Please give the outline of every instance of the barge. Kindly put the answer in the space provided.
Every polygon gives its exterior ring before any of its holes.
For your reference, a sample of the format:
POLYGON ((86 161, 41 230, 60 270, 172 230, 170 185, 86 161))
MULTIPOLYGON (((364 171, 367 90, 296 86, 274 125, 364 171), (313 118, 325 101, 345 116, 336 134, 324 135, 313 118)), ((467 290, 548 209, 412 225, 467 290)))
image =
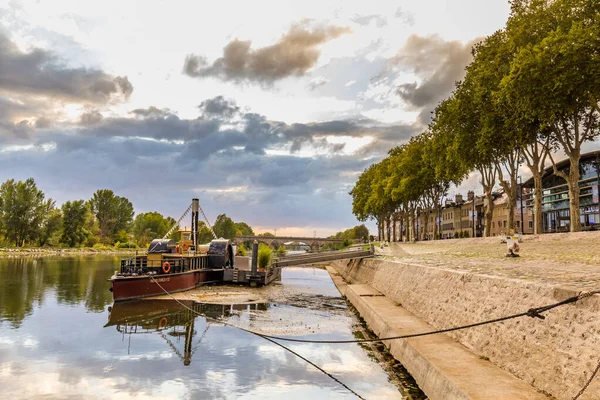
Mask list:
POLYGON ((165 294, 165 290, 170 293, 188 290, 204 284, 222 282, 225 269, 233 269, 235 260, 232 242, 226 239, 217 239, 213 240, 207 245, 198 245, 198 213, 200 209, 198 199, 193 199, 191 204, 180 220, 192 209, 192 231, 180 231, 180 239, 179 243, 172 239, 163 238, 153 240, 150 244, 146 255, 141 255, 121 260, 120 270, 116 272, 110 279, 114 302, 165 294))

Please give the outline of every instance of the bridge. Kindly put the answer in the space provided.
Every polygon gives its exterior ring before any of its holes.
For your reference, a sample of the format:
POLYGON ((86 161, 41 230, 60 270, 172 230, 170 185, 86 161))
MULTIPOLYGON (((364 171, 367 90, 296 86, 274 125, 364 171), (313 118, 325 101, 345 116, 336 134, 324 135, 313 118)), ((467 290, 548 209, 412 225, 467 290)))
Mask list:
MULTIPOLYGON (((238 235, 240 236, 235 236, 234 241, 238 244, 249 241, 252 242, 255 240, 266 244, 275 249, 288 243, 296 243, 308 245, 312 249, 317 250, 324 245, 334 243, 343 243, 344 239, 323 238, 311 237, 278 236, 267 236, 245 235, 238 235)), ((359 240, 350 240, 351 243, 355 243, 359 240)))
POLYGON ((359 259, 373 257, 375 252, 373 244, 369 245, 356 245, 346 250, 315 253, 309 253, 292 255, 276 258, 273 260, 272 267, 286 267, 302 265, 307 265, 338 260, 359 259))

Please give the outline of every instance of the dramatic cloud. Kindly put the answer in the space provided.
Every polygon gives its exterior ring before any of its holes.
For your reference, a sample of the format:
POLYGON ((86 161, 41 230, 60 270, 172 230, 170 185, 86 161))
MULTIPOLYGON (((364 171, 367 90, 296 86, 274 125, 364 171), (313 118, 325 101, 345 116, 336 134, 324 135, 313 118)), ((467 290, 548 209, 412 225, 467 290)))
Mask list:
POLYGON ((168 110, 155 107, 133 110, 128 118, 102 117, 99 111, 91 109, 82 115, 78 124, 41 128, 30 125, 18 128, 26 131, 27 135, 4 137, 4 148, 10 151, 0 152, 0 181, 10 178, 23 179, 32 175, 49 196, 61 201, 89 197, 95 189, 108 187, 129 198, 140 212, 156 210, 174 215, 181 211, 170 196, 150 196, 149 182, 158 185, 164 193, 172 193, 183 199, 200 196, 207 208, 215 213, 211 218, 222 212, 255 225, 277 220, 278 226, 302 227, 315 226, 336 228, 355 223, 351 213, 348 193, 357 175, 377 157, 382 157, 388 149, 407 140, 417 130, 410 125, 382 126, 374 121, 363 119, 291 124, 271 120, 262 115, 243 111, 233 102, 219 96, 201 102, 199 118, 183 119, 168 110), (359 147, 352 142, 372 138, 359 147))
POLYGON ((82 68, 67 68, 55 54, 42 49, 36 48, 28 52, 23 52, 4 35, 0 31, 0 92, 21 95, 30 95, 76 102, 106 103, 115 96, 127 98, 133 92, 133 87, 126 77, 114 77, 99 70, 82 68))
POLYGON ((320 55, 319 45, 350 32, 350 28, 334 26, 309 30, 301 26, 294 26, 273 45, 252 50, 250 41, 233 40, 224 47, 223 57, 216 60, 211 64, 202 56, 190 55, 186 58, 184 66, 184 73, 192 77, 217 77, 226 81, 254 81, 262 83, 270 83, 291 76, 302 76, 317 63, 320 55))
POLYGON ((424 123, 428 122, 430 113, 440 101, 449 95, 453 89, 456 81, 461 80, 465 74, 465 67, 472 61, 471 48, 479 39, 464 43, 457 41, 445 41, 437 36, 423 37, 415 35, 409 37, 403 48, 392 60, 393 64, 401 69, 411 71, 421 79, 420 83, 414 82, 406 83, 398 86, 397 93, 402 99, 416 109, 422 109, 421 118, 424 123))

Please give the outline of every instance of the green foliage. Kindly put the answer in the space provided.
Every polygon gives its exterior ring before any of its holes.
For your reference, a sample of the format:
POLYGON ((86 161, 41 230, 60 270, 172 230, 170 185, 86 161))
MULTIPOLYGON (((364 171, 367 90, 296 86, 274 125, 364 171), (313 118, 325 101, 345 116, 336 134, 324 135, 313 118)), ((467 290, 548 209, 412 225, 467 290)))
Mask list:
POLYGON ((258 251, 258 266, 261 268, 265 268, 270 264, 272 253, 272 249, 268 246, 266 244, 260 243, 258 251))
POLYGON ((199 220, 198 230, 199 228, 198 237, 198 241, 201 245, 202 244, 208 243, 214 239, 212 233, 208 227, 204 222, 200 221, 199 220))
POLYGON ((227 217, 226 214, 220 214, 217 218, 213 226, 213 229, 218 238, 232 239, 236 236, 236 225, 231 218, 227 217))
POLYGON ((8 180, 0 186, 0 230, 9 241, 19 246, 36 241, 44 245, 48 240, 60 227, 60 213, 54 211, 54 203, 52 199, 45 200, 43 192, 38 189, 33 178, 23 181, 8 180))
POLYGON ((248 251, 247 250, 243 243, 239 245, 237 249, 237 255, 240 256, 247 256, 248 251))
MULTIPOLYGON (((137 215, 133 223, 133 228, 132 230, 135 242, 140 246, 145 247, 154 239, 163 237, 175 222, 174 220, 171 224, 172 218, 164 218, 159 212, 149 212, 147 213, 142 213, 137 215)), ((179 239, 176 235, 175 240, 179 239)))
POLYGON ((286 251, 285 247, 281 246, 279 246, 276 251, 276 255, 279 257, 281 257, 285 256, 286 252, 286 251))
POLYGON ((329 238, 342 239, 347 239, 354 240, 356 239, 361 240, 368 241, 369 236, 369 232, 367 227, 363 224, 354 227, 341 232, 338 232, 334 235, 329 238))
POLYGON ((114 244, 114 248, 119 249, 136 249, 137 247, 136 243, 134 242, 117 242, 114 244))
POLYGON ((276 236, 272 233, 268 232, 265 232, 260 234, 257 236, 268 237, 272 237, 276 236))
POLYGON ((119 231, 128 229, 132 221, 134 213, 132 204, 128 199, 114 195, 113 190, 103 189, 95 192, 90 202, 91 209, 97 221, 100 232, 100 241, 103 243, 114 243, 115 237, 119 231))
POLYGON ((237 222, 236 224, 235 222, 236 235, 252 236, 254 235, 254 231, 253 230, 247 223, 243 222, 237 222))
POLYGON ((83 244, 91 232, 86 229, 86 223, 91 214, 89 211, 88 204, 83 200, 77 200, 75 201, 67 201, 61 207, 63 216, 63 220, 60 239, 60 242, 70 247, 75 247, 83 244))

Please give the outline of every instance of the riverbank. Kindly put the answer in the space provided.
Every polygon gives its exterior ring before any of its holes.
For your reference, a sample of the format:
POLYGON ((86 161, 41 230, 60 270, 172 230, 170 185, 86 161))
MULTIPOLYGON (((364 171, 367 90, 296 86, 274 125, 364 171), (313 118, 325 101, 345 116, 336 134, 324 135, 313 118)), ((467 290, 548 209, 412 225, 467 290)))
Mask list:
POLYGON ((42 256, 83 255, 99 255, 103 254, 107 255, 114 254, 135 254, 136 249, 114 249, 110 248, 106 249, 90 248, 4 248, 0 247, 0 257, 16 257, 33 256, 37 257, 42 256))
MULTIPOLYGON (((581 233, 526 237, 521 246, 520 258, 505 258, 506 246, 497 238, 448 240, 405 244, 396 243, 379 250, 381 257, 360 261, 334 263, 335 271, 351 285, 367 285, 378 296, 363 296, 356 294, 353 302, 380 302, 387 298, 392 310, 402 310, 435 329, 464 325, 523 312, 530 308, 555 303, 582 292, 600 288, 600 251, 597 245, 600 235, 597 231, 581 233)), ((468 363, 477 370, 478 358, 488 361, 539 391, 560 400, 571 399, 585 384, 598 363, 599 357, 596 350, 600 344, 600 296, 596 296, 548 311, 545 320, 525 317, 441 335, 453 339, 477 357, 468 363)), ((432 357, 423 356, 421 366, 405 365, 426 393, 431 385, 435 375, 419 373, 418 367, 440 371, 434 364, 428 364, 432 357)), ((599 399, 600 379, 596 378, 580 399, 599 399)), ((363 313, 383 313, 384 305, 371 304, 363 307, 363 313)), ((420 333, 425 326, 416 324, 412 330, 404 324, 403 333, 420 333)), ((404 352, 415 339, 396 343, 404 352)), ((466 378, 460 373, 455 384, 459 386, 466 378)), ((437 354, 447 354, 441 349, 437 354)))

